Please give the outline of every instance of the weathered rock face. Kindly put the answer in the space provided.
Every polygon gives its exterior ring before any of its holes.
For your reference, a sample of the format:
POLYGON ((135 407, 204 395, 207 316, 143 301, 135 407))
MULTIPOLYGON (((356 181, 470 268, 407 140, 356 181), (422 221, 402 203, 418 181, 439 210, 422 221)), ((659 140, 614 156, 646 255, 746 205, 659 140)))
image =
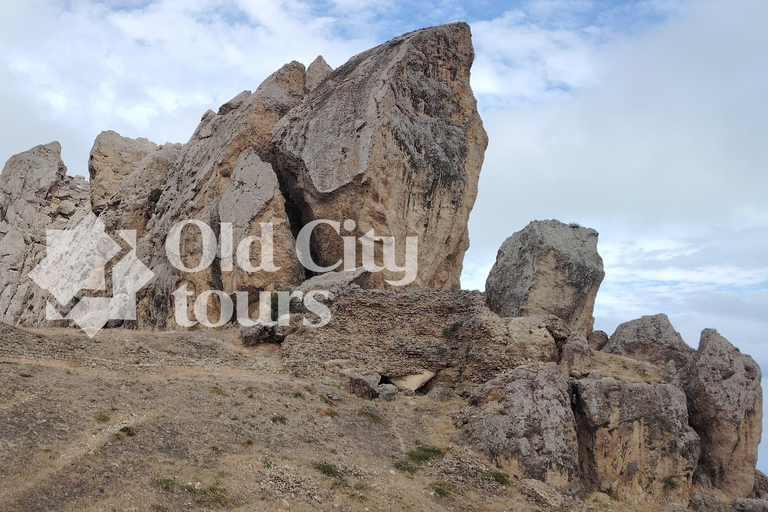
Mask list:
POLYGON ((688 367, 693 359, 694 350, 685 343, 679 333, 675 331, 666 315, 659 314, 652 316, 644 316, 638 319, 620 324, 607 343, 602 349, 605 352, 622 355, 649 362, 661 368, 666 368, 671 361, 677 371, 681 371, 688 367))
POLYGON ((713 329, 705 329, 702 333, 691 372, 690 382, 686 386, 691 424, 701 437, 702 453, 698 471, 710 481, 712 485, 733 496, 748 496, 753 489, 757 451, 762 429, 762 404, 761 371, 752 358, 741 353, 713 329))
MULTIPOLYGON (((476 197, 478 177, 487 141, 468 80, 474 56, 469 27, 464 22, 414 31, 358 55, 323 80, 302 102, 276 125, 272 133, 275 146, 272 160, 304 224, 316 219, 355 220, 356 226, 349 234, 359 237, 373 229, 376 236, 395 236, 399 265, 404 265, 406 236, 418 237, 418 274, 409 288, 458 288, 463 256, 468 246, 467 219, 476 197)), ((334 265, 343 254, 342 240, 331 226, 318 227, 312 246, 320 266, 334 265)), ((387 286, 383 279, 403 279, 403 272, 382 272, 372 275, 371 286, 387 286)))
POLYGON ((553 366, 529 369, 520 368, 484 384, 473 396, 473 401, 479 405, 469 407, 462 411, 456 425, 462 429, 461 440, 486 453, 494 460, 503 460, 512 466, 516 476, 540 480, 560 488, 578 478, 578 456, 575 419, 571 406, 568 380, 553 366))
MULTIPOLYGON (((195 295, 207 290, 240 291, 249 292, 251 305, 258 299, 258 291, 278 287, 280 283, 297 284, 303 280, 304 272, 295 255, 295 244, 277 178, 270 165, 260 158, 270 143, 270 131, 275 122, 299 102, 306 91, 304 66, 295 62, 285 66, 265 80, 253 94, 246 91, 220 107, 219 113, 207 112, 190 140, 169 170, 153 216, 147 226, 147 232, 139 242, 139 257, 148 262, 158 277, 140 296, 139 306, 140 326, 176 327, 171 300, 171 293, 185 283, 195 295), (209 225, 218 237, 220 223, 233 223, 233 249, 247 237, 263 235, 261 223, 272 223, 274 245, 273 262, 279 269, 274 272, 261 271, 247 272, 235 264, 230 269, 219 260, 200 272, 184 273, 170 266, 166 255, 165 238, 175 224, 188 219, 200 220, 209 225)), ((196 267, 202 254, 201 236, 196 227, 181 232, 180 256, 190 269, 196 267)), ((260 242, 251 246, 251 262, 254 267, 263 262, 260 242)), ((214 323, 218 317, 218 307, 209 303, 209 316, 214 323)))
POLYGON ((124 137, 113 131, 103 131, 95 140, 89 156, 88 169, 90 177, 90 183, 91 203, 94 213, 99 214, 128 177, 132 174, 145 157, 156 150, 157 146, 145 138, 133 139, 124 137))
POLYGON ((656 502, 661 504, 674 503, 687 505, 693 475, 700 453, 699 437, 689 425, 685 394, 674 385, 621 382, 608 377, 600 379, 583 379, 576 381, 576 415, 578 426, 581 471, 589 485, 622 501, 630 503, 656 502))
POLYGON ((8 160, 0 176, 0 321, 11 324, 40 325, 45 324, 45 307, 47 294, 33 283, 28 274, 45 257, 46 229, 65 229, 77 224, 90 210, 88 181, 81 177, 66 176, 66 167, 61 159, 61 146, 57 141, 46 145, 37 146, 8 160))
POLYGON ((392 381, 429 372, 437 375, 426 386, 441 382, 451 385, 485 382, 499 373, 533 361, 544 362, 558 361, 558 349, 544 317, 518 318, 501 318, 487 309, 481 293, 468 291, 428 290, 400 293, 387 290, 365 290, 352 283, 346 288, 334 288, 335 298, 330 302, 331 318, 329 325, 317 329, 308 328, 287 337, 282 345, 288 368, 300 375, 320 373, 324 361, 346 360, 351 367, 369 369, 392 381))
POLYGON ((596 294, 604 276, 602 260, 597 252, 598 233, 593 230, 576 226, 570 226, 554 220, 532 222, 522 230, 509 237, 500 248, 496 261, 486 282, 486 292, 488 307, 502 316, 523 316, 552 314, 561 318, 586 336, 592 332, 594 321, 592 315, 596 294))
POLYGON ((327 63, 322 56, 318 56, 308 67, 306 73, 306 87, 308 92, 313 91, 333 70, 327 63))
POLYGON ((166 181, 168 172, 181 154, 182 144, 165 144, 148 153, 140 162, 136 163, 134 170, 123 182, 111 198, 101 206, 100 218, 109 231, 116 231, 122 229, 134 230, 139 238, 145 233, 147 224, 154 213, 156 207, 166 181))

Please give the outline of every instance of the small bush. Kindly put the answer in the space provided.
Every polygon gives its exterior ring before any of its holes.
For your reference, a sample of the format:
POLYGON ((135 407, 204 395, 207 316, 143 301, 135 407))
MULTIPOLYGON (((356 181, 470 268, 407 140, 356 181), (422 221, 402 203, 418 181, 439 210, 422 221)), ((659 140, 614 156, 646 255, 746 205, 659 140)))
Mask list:
POLYGON ((358 412, 358 416, 362 417, 366 419, 373 424, 379 424, 383 422, 383 418, 378 415, 377 414, 365 409, 360 409, 358 412))
POLYGON ((581 227, 579 223, 573 222, 572 222, 567 225, 570 227, 576 229, 581 227))
POLYGON ((152 504, 149 509, 153 512, 168 512, 168 508, 164 506, 159 504, 152 504))
POLYGON ((156 486, 157 486, 164 491, 169 492, 175 492, 175 491, 179 485, 175 480, 171 479, 159 479, 155 481, 156 486))
POLYGON ((461 494, 461 492, 455 485, 448 482, 433 482, 430 487, 434 492, 438 496, 444 498, 449 498, 456 494, 461 494))
POLYGON ((226 396, 226 394, 227 394, 225 390, 219 386, 214 386, 210 388, 211 393, 221 396, 226 396))
POLYGON ((329 409, 321 409, 317 412, 322 416, 327 416, 333 418, 335 418, 339 416, 339 414, 336 410, 328 408, 329 409))
POLYGON ((489 471, 483 476, 494 480, 498 483, 505 486, 509 486, 510 482, 509 478, 505 473, 498 471, 489 471))
POLYGON ((447 339, 449 339, 453 338, 457 331, 462 327, 462 323, 460 322, 456 322, 447 328, 443 330, 443 337, 447 339))
POLYGON ((334 464, 325 461, 321 461, 313 464, 313 468, 322 474, 327 477, 332 478, 339 480, 343 480, 344 476, 341 470, 334 464))
POLYGON ((286 424, 288 421, 286 417, 282 415, 276 415, 271 418, 272 423, 286 424))
POLYGON ((415 474, 418 470, 418 466, 407 460, 397 460, 393 465, 395 469, 402 472, 411 474, 415 474))
POLYGON ((420 466, 433 459, 442 458, 444 453, 441 449, 428 445, 421 445, 414 450, 407 452, 406 457, 412 462, 420 466))
POLYGON ((304 399, 304 395, 300 392, 297 391, 297 392, 292 393, 292 397, 302 399, 304 399))
POLYGON ((157 203, 159 200, 162 194, 162 190, 160 189, 153 189, 150 193, 148 197, 148 201, 151 203, 157 203))
POLYGON ((172 479, 168 478, 155 480, 155 484, 164 491, 171 493, 175 493, 178 491, 186 492, 193 495, 196 502, 206 505, 212 505, 225 506, 229 504, 231 500, 226 489, 218 486, 212 486, 204 487, 187 484, 182 484, 172 479))
POLYGON ((110 421, 110 417, 105 413, 103 412, 99 412, 96 416, 96 420, 100 423, 106 423, 110 421))
POLYGON ((674 475, 669 475, 663 479, 663 488, 667 491, 671 491, 675 490, 679 488, 679 484, 676 479, 674 475))
POLYGON ((266 469, 272 469, 276 466, 275 462, 270 459, 269 457, 264 457, 261 461, 262 466, 266 469))
POLYGON ((120 432, 124 433, 127 437, 133 437, 137 434, 136 433, 135 429, 130 426, 125 426, 120 429, 120 432))

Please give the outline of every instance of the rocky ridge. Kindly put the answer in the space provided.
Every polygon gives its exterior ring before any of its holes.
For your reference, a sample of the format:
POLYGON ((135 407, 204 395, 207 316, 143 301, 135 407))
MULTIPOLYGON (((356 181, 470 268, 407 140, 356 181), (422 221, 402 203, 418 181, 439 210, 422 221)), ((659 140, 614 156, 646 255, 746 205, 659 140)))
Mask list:
MULTIPOLYGON (((580 510, 596 499, 654 510, 768 510, 768 483, 755 468, 762 421, 761 373, 758 365, 714 330, 704 330, 697 351, 687 346, 665 315, 646 316, 620 325, 613 335, 593 331, 593 306, 604 272, 595 230, 551 220, 534 222, 504 241, 483 292, 458 290, 463 256, 468 246, 467 220, 474 201, 487 140, 468 81, 474 55, 468 25, 459 23, 411 32, 359 55, 334 71, 320 56, 308 67, 293 61, 270 76, 252 93, 244 90, 217 110, 206 112, 188 143, 161 145, 104 131, 95 141, 88 167, 92 181, 67 176, 57 142, 11 157, 0 176, 0 320, 10 325, 44 326, 47 295, 26 277, 45 255, 45 229, 69 229, 93 211, 111 231, 136 230, 138 255, 158 276, 139 294, 138 319, 125 326, 142 329, 177 329, 171 293, 182 285, 200 291, 331 290, 331 323, 318 330, 301 325, 301 305, 294 305, 288 326, 242 329, 247 358, 266 344, 278 344, 287 371, 301 379, 332 379, 353 396, 390 403, 417 395, 439 403, 454 404, 451 441, 506 475, 534 506, 580 510), (297 235, 302 226, 321 218, 356 221, 345 233, 371 243, 381 258, 387 245, 368 236, 419 237, 418 277, 403 289, 386 283, 403 273, 360 271, 360 258, 333 273, 311 276, 296 258, 297 235), (216 231, 224 223, 231 223, 235 240, 265 235, 264 224, 273 226, 275 273, 246 272, 219 259, 200 272, 184 273, 168 265, 163 242, 175 223, 188 219, 203 221, 216 231)), ((322 226, 310 249, 319 264, 331 265, 342 256, 343 243, 331 227, 322 226)), ((203 251, 197 236, 186 230, 180 240, 182 260, 193 267, 203 251)), ((262 255, 258 243, 250 253, 255 261, 262 255)), ((219 308, 209 303, 208 316, 216 317, 219 308)), ((249 298, 250 312, 259 305, 249 298)))

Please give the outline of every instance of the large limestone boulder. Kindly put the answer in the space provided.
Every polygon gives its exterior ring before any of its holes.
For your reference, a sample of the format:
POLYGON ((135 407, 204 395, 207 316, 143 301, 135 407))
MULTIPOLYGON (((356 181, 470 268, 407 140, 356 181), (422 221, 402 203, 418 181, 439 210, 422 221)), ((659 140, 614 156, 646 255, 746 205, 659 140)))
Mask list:
POLYGON ((748 497, 753 489, 758 445, 760 441, 762 428, 762 393, 760 368, 751 357, 742 353, 713 329, 706 329, 702 332, 691 373, 690 380, 686 387, 691 423, 701 437, 702 455, 698 470, 715 487, 722 490, 731 496, 748 497))
POLYGON ((145 138, 133 139, 124 137, 113 131, 103 131, 95 140, 89 156, 88 168, 90 179, 91 204, 93 211, 97 214, 101 212, 104 206, 118 190, 126 179, 132 174, 140 162, 149 154, 155 151, 157 146, 145 138))
MULTIPOLYGON (((477 185, 487 140, 470 86, 470 69, 474 56, 469 26, 463 22, 410 32, 356 56, 324 79, 298 106, 277 123, 273 131, 274 151, 273 161, 303 224, 320 218, 341 222, 349 218, 356 222, 354 229, 341 231, 343 235, 360 237, 374 229, 375 235, 395 237, 399 265, 404 265, 406 237, 418 237, 418 273, 409 288, 459 288, 463 256, 468 246, 467 220, 477 195, 477 185)), ((321 266, 332 266, 343 256, 342 238, 328 225, 317 228, 312 247, 321 266)), ((401 280, 404 272, 384 272, 372 274, 371 286, 388 287, 384 280, 401 280)))
POLYGON ((486 282, 486 295, 489 308, 503 316, 556 315, 586 336, 592 332, 594 323, 593 312, 596 294, 604 276, 603 263, 597 251, 598 232, 575 225, 567 225, 555 220, 532 222, 522 230, 509 237, 502 245, 486 282))
POLYGON ((638 319, 620 324, 602 349, 602 351, 634 358, 648 362, 662 368, 667 368, 671 362, 676 371, 682 371, 690 365, 695 351, 685 343, 679 333, 675 331, 667 316, 663 314, 644 316, 638 319))
POLYGON ((66 229, 75 225, 90 211, 89 190, 88 182, 80 176, 66 176, 67 169, 61 159, 61 145, 57 142, 52 142, 11 157, 5 165, 0 176, 0 321, 11 324, 45 325, 45 309, 47 293, 35 285, 28 275, 46 255, 46 229, 66 229))
MULTIPOLYGON (((270 164, 262 160, 270 143, 270 131, 277 120, 300 102, 306 91, 304 66, 295 62, 286 65, 265 80, 254 93, 245 91, 220 107, 217 113, 207 112, 188 143, 184 146, 175 162, 167 171, 165 182, 139 245, 138 256, 148 263, 158 278, 139 295, 139 325, 177 328, 172 307, 172 292, 185 284, 193 294, 189 301, 189 318, 193 319, 192 304, 196 295, 208 290, 222 290, 230 295, 239 290, 248 292, 253 318, 258 291, 278 287, 280 283, 294 285, 304 280, 304 270, 295 256, 295 243, 279 182, 270 164), (275 271, 247 271, 234 262, 229 267, 218 258, 212 265, 198 272, 186 273, 171 266, 166 255, 166 237, 175 224, 184 220, 198 220, 210 225, 218 239, 220 223, 232 223, 233 253, 247 236, 263 237, 261 223, 271 223, 274 243, 273 263, 279 268, 275 271)), ((202 252, 201 235, 197 227, 182 231, 180 243, 180 257, 192 269, 199 263, 202 252)), ((263 257, 259 242, 252 244, 250 253, 252 266, 258 266, 263 257)), ((207 309, 211 321, 216 322, 220 311, 212 301, 207 309)))
POLYGON ((687 505, 693 475, 700 453, 699 437, 689 425, 685 394, 673 385, 636 382, 621 382, 613 378, 605 377, 600 379, 582 379, 575 382, 576 419, 578 424, 580 462, 582 474, 593 489, 608 494, 621 501, 636 504, 648 502, 687 505))
POLYGON ((476 405, 464 409, 457 420, 457 427, 462 429, 460 440, 468 443, 497 461, 503 461, 512 467, 515 475, 521 478, 533 478, 557 487, 563 487, 578 478, 578 450, 575 418, 570 405, 569 381, 552 366, 519 368, 483 384, 472 396, 472 400, 476 405))

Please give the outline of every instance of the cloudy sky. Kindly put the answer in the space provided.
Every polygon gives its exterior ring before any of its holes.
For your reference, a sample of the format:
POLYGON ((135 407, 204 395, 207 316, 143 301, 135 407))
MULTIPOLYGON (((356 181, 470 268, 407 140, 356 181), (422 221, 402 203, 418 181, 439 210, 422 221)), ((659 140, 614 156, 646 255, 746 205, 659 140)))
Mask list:
MULTIPOLYGON (((354 54, 411 29, 459 20, 471 23, 476 51, 472 82, 490 140, 477 201, 470 223, 472 246, 466 257, 463 287, 481 289, 501 241, 534 219, 554 218, 597 228, 607 274, 596 305, 596 327, 611 333, 619 323, 647 314, 666 312, 687 342, 696 347, 701 329, 714 326, 742 350, 753 355, 768 374, 768 53, 768 3, 763 0, 543 0, 521 1, 269 0, 32 0, 4 3, 0 31, 0 160, 52 139, 62 142, 64 159, 72 174, 87 174, 87 156, 94 137, 109 128, 131 137, 145 136, 158 143, 187 141, 202 114, 246 89, 252 90, 270 73, 292 59, 308 64, 320 53, 336 68, 354 54)), ((768 468, 768 449, 761 455, 761 468, 768 468)))

